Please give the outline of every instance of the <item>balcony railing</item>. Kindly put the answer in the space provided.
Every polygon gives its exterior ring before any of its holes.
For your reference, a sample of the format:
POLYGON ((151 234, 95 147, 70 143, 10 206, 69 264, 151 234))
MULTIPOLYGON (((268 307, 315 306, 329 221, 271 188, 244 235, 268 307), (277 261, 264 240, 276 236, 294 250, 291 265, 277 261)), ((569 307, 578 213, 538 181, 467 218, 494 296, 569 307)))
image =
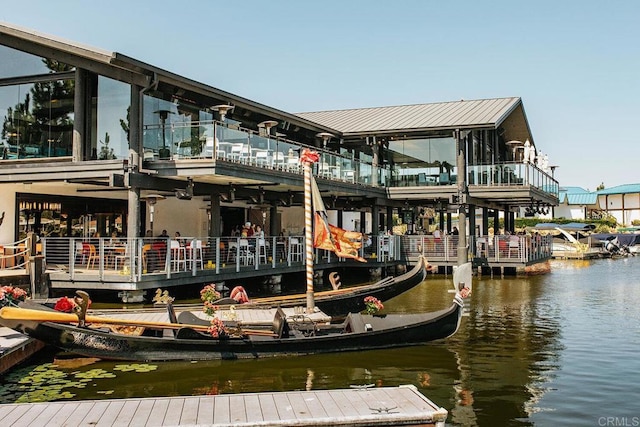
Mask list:
MULTIPOLYGON (((505 162, 506 163, 467 166, 467 186, 531 186, 558 197, 559 185, 554 178, 531 163, 505 162)), ((418 169, 412 168, 397 169, 391 186, 403 187, 412 186, 428 186, 455 185, 457 181, 457 168, 453 167, 447 171, 442 171, 438 167, 418 169)))
POLYGON ((300 161, 301 149, 308 148, 318 152, 321 159, 313 165, 314 176, 327 179, 365 185, 384 185, 388 180, 389 174, 387 169, 360 161, 350 156, 342 155, 315 147, 310 147, 276 136, 265 136, 248 129, 226 125, 213 121, 190 123, 172 123, 164 126, 154 125, 144 126, 144 159, 148 161, 163 159, 188 159, 207 158, 299 174, 303 173, 300 161))

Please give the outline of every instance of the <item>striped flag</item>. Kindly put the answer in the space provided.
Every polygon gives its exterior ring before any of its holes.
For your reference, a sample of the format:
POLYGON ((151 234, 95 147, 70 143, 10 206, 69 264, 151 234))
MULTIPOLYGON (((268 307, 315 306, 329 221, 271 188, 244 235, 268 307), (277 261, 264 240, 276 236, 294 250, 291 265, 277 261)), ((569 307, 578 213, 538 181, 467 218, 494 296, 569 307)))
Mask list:
POLYGON ((338 256, 344 258, 350 258, 362 262, 368 262, 359 255, 359 250, 362 246, 363 233, 348 231, 328 223, 327 213, 315 180, 312 175, 311 180, 312 200, 314 211, 314 226, 313 247, 317 248, 332 251, 338 256))

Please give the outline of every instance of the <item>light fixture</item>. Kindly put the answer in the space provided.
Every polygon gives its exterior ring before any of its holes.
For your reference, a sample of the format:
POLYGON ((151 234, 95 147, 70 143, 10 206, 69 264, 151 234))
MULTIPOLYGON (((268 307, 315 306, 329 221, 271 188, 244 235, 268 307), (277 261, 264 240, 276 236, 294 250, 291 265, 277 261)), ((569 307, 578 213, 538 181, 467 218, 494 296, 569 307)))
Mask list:
POLYGON ((155 205, 158 201, 167 198, 163 195, 157 194, 150 194, 139 199, 146 201, 149 206, 149 210, 150 226, 151 235, 153 236, 153 231, 154 213, 155 205))
POLYGON ((235 106, 227 104, 220 104, 211 107, 211 110, 216 111, 219 113, 220 117, 220 121, 224 122, 226 117, 226 114, 231 111, 235 108, 235 106))
POLYGON ((258 128, 264 128, 266 133, 267 137, 270 135, 270 129, 278 125, 278 122, 273 120, 267 120, 262 122, 258 123, 258 128))
POLYGON ((266 134, 267 140, 267 149, 270 150, 270 129, 278 125, 278 122, 273 120, 269 120, 259 123, 258 126, 260 128, 264 128, 266 134))
POLYGON ((326 132, 321 132, 315 135, 323 140, 323 148, 326 148, 326 146, 328 142, 334 135, 330 133, 326 132))
POLYGON ((193 196, 193 190, 194 186, 192 178, 188 178, 188 182, 186 188, 184 189, 179 189, 179 188, 174 190, 176 198, 180 199, 181 200, 191 200, 193 196))
POLYGON ((162 136, 162 149, 159 149, 159 159, 170 159, 170 150, 166 148, 166 134, 165 136, 166 121, 169 114, 173 114, 173 112, 169 110, 165 109, 161 109, 154 112, 154 113, 158 114, 161 122, 162 136))

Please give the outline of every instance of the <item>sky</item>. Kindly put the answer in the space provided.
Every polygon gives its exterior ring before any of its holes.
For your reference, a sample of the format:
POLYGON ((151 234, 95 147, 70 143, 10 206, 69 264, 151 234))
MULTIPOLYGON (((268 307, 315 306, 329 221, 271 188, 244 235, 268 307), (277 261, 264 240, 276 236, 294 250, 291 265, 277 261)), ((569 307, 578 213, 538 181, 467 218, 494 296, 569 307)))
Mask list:
POLYGON ((540 0, 534 1, 492 0, 321 0, 222 1, 112 0, 105 1, 69 0, 0 0, 0 20, 109 51, 114 51, 195 80, 290 113, 506 97, 521 97, 535 144, 549 159, 561 186, 577 186, 593 191, 602 183, 606 188, 640 182, 640 133, 635 127, 640 119, 640 1, 630 0, 540 0))

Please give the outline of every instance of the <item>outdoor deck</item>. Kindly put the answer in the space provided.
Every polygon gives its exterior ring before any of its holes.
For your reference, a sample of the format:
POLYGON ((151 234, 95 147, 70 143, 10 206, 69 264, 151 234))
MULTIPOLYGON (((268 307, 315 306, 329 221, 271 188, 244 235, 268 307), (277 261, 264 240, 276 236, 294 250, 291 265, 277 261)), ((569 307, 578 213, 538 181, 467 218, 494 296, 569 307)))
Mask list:
POLYGON ((395 387, 255 393, 206 396, 169 397, 134 399, 100 400, 0 405, 0 425, 19 427, 24 426, 128 426, 168 426, 191 425, 226 426, 272 426, 295 425, 299 426, 380 425, 427 425, 444 426, 448 412, 431 401, 412 386, 395 387))

